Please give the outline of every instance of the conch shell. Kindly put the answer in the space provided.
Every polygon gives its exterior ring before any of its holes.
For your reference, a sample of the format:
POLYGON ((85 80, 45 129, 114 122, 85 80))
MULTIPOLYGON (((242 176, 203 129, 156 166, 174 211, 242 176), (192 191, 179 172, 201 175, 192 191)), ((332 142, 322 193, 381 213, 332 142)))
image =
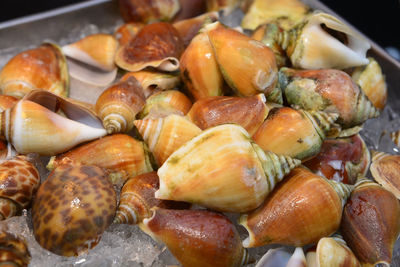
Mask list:
POLYGON ((145 103, 145 98, 140 83, 135 78, 131 77, 125 81, 121 81, 106 89, 98 98, 96 104, 96 112, 101 119, 102 119, 104 128, 106 129, 108 134, 117 133, 126 133, 133 129, 133 122, 136 116, 141 110, 145 103))
POLYGON ((340 70, 333 69, 311 70, 297 70, 284 67, 279 70, 279 85, 288 103, 306 110, 319 110, 327 112, 334 112, 339 114, 338 122, 346 128, 360 125, 368 119, 378 117, 380 112, 376 109, 363 92, 352 80, 348 74, 340 70))
POLYGON ((167 160, 158 170, 158 175, 160 179, 160 188, 155 194, 156 198, 189 202, 219 211, 234 212, 243 212, 252 210, 259 206, 267 195, 284 176, 293 168, 300 164, 300 161, 284 156, 279 156, 270 152, 265 153, 256 144, 252 142, 249 134, 241 126, 233 124, 223 124, 205 130, 193 138, 169 156, 167 160))
POLYGON ((328 114, 324 112, 309 112, 302 110, 297 110, 287 107, 271 109, 267 118, 251 138, 265 151, 270 151, 279 154, 285 155, 299 159, 307 159, 318 154, 325 139, 327 134, 338 117, 335 113, 328 114))
POLYGON ((378 152, 374 151, 373 154, 372 161, 370 169, 371 173, 375 180, 387 190, 394 194, 400 200, 400 177, 399 173, 400 169, 400 155, 392 155, 382 152, 378 152))
POLYGON ((389 267, 392 257, 394 245, 400 233, 400 205, 398 200, 393 194, 374 182, 366 179, 359 179, 352 194, 344 208, 340 231, 348 245, 352 250, 363 266, 375 266, 378 264, 384 264, 389 267))
POLYGON ((167 21, 172 19, 177 13, 181 8, 179 0, 118 0, 118 2, 120 13, 125 22, 141 22, 146 24, 158 21, 163 20, 167 21))
POLYGON ((351 192, 351 186, 321 177, 304 168, 299 167, 294 169, 267 198, 262 206, 251 212, 240 217, 240 224, 244 226, 249 233, 249 237, 243 241, 244 247, 256 247, 271 244, 278 244, 296 246, 302 246, 316 242, 321 238, 333 234, 339 227, 342 215, 343 207, 347 198, 351 192))
POLYGON ((160 72, 154 71, 142 70, 142 71, 126 73, 121 79, 120 81, 126 81, 130 77, 134 77, 141 85, 145 98, 147 98, 151 95, 157 92, 166 90, 170 90, 174 89, 179 85, 181 81, 179 75, 171 73, 160 72))
POLYGON ((16 266, 27 267, 29 264, 31 259, 31 255, 28 249, 26 242, 22 237, 9 233, 10 232, 1 231, 0 234, 0 265, 7 266, 16 266))
POLYGON ((49 156, 64 152, 81 143, 102 137, 107 133, 98 117, 89 110, 83 107, 72 103, 65 99, 46 91, 38 90, 34 90, 12 108, 4 111, 0 114, 1 126, 0 135, 14 146, 17 152, 24 154, 31 152, 49 156), (59 115, 55 112, 61 110, 66 117, 59 115))
POLYGON ((58 255, 67 256, 76 256, 83 253, 97 245, 100 240, 102 234, 105 230, 113 221, 116 209, 116 193, 104 170, 98 167, 93 166, 75 165, 62 165, 55 169, 41 185, 39 188, 33 203, 32 211, 33 233, 36 240, 42 247, 58 255))
POLYGON ((191 208, 189 203, 161 200, 154 197, 154 193, 159 187, 159 179, 155 170, 153 171, 130 178, 124 185, 121 190, 120 199, 115 218, 113 223, 130 224, 140 224, 145 218, 149 218, 152 216, 151 207, 157 207, 169 209, 191 208))
POLYGON ((147 143, 149 149, 153 154, 158 166, 161 166, 171 154, 188 141, 201 132, 201 129, 186 118, 178 115, 173 114, 163 118, 152 119, 150 118, 142 120, 135 120, 134 124, 142 136, 143 140, 147 143))
POLYGON ((64 163, 68 163, 84 165, 93 165, 101 167, 107 170, 113 184, 122 184, 130 177, 153 171, 153 164, 151 156, 145 143, 137 140, 130 136, 125 134, 114 134, 82 145, 66 153, 51 158, 47 166, 47 169, 51 170, 64 163))
POLYGON ((283 29, 288 30, 297 24, 301 22, 309 10, 310 8, 302 2, 298 0, 254 0, 248 10, 241 23, 241 26, 245 29, 255 30, 259 25, 267 23, 278 20, 279 24, 283 29))
POLYGON ((303 163, 307 167, 312 171, 328 179, 331 179, 348 184, 354 184, 359 176, 364 177, 368 171, 371 159, 370 158, 370 153, 364 141, 359 134, 347 138, 327 139, 322 144, 320 153, 313 158, 303 163))
POLYGON ((332 68, 341 69, 368 64, 369 61, 365 55, 370 46, 369 42, 343 22, 332 15, 320 12, 316 12, 306 17, 303 22, 298 24, 297 26, 286 32, 286 36, 281 38, 282 42, 282 46, 286 51, 291 61, 294 68, 309 69, 321 69, 332 68))
POLYGON ((147 67, 153 67, 163 71, 175 71, 179 69, 179 59, 184 48, 183 43, 176 29, 169 23, 160 22, 144 26, 129 43, 119 48, 115 58, 115 63, 122 69, 133 72, 141 70, 147 67))
POLYGON ((249 257, 247 251, 242 246, 239 234, 234 225, 224 215, 210 211, 204 210, 170 210, 159 208, 152 208, 153 214, 152 218, 144 219, 141 229, 148 234, 155 240, 164 243, 170 251, 183 266, 197 267, 212 266, 218 267, 227 266, 233 266, 238 267, 249 263, 249 257))
POLYGON ((377 109, 381 110, 385 107, 387 99, 387 86, 385 81, 385 77, 379 64, 374 58, 370 57, 368 65, 364 66, 358 67, 352 72, 351 76, 354 82, 358 84, 362 90, 377 109))
POLYGON ((21 155, 4 161, 0 163, 0 221, 17 215, 24 209, 28 207, 40 184, 40 176, 38 171, 34 165, 29 161, 29 157, 21 155))
POLYGON ((22 52, 11 59, 3 68, 0 73, 0 90, 2 94, 10 95, 20 99, 29 92, 33 90, 38 89, 49 91, 57 95, 66 97, 69 93, 69 78, 66 60, 60 48, 54 44, 46 43, 36 48, 22 52))
POLYGON ((177 90, 168 90, 164 91, 161 91, 154 94, 147 98, 145 105, 142 110, 138 115, 138 119, 153 118, 153 119, 165 117, 171 114, 175 114, 183 116, 187 114, 191 107, 192 103, 186 95, 181 92, 177 90))
POLYGON ((188 118, 203 130, 218 125, 228 123, 237 123, 247 130, 250 135, 254 134, 261 125, 267 116, 269 111, 272 107, 264 102, 266 101, 264 94, 257 94, 259 95, 248 97, 219 96, 204 98, 199 100, 194 103, 187 115, 188 118))

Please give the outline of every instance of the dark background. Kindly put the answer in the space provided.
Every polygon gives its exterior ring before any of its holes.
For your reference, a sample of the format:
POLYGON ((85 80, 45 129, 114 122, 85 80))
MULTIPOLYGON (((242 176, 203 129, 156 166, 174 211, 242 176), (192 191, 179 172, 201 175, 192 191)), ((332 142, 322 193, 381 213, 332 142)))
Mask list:
MULTIPOLYGON (((400 0, 381 0, 375 1, 345 0, 320 0, 370 38, 384 48, 391 46, 400 49, 400 0)), ((37 13, 72 4, 91 0, 0 0, 0 22, 23 16, 37 13)))

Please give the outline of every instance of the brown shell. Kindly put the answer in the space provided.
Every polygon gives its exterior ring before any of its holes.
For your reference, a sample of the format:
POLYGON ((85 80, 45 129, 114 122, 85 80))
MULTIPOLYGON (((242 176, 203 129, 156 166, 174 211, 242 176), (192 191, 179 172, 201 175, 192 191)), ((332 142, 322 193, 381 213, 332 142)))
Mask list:
POLYGON ((40 176, 38 171, 34 165, 29 161, 26 156, 18 156, 0 163, 0 196, 1 200, 0 205, 0 219, 4 220, 18 214, 23 209, 28 207, 40 184, 40 176))
POLYGON ((204 0, 179 0, 180 4, 180 8, 181 7, 179 11, 176 15, 173 20, 174 22, 189 19, 200 15, 206 12, 206 1, 204 0))
POLYGON ((0 112, 2 112, 7 109, 12 108, 18 101, 18 99, 12 96, 6 95, 0 95, 0 112))
POLYGON ((0 266, 14 266, 27 267, 31 259, 31 256, 26 243, 21 237, 15 235, 8 232, 0 231, 0 266))
POLYGON ((131 23, 126 23, 118 27, 114 33, 114 35, 120 46, 124 46, 126 44, 138 33, 140 29, 144 27, 145 25, 144 23, 130 22, 131 23))
POLYGON ((150 218, 152 214, 150 209, 155 206, 168 209, 175 208, 190 208, 190 204, 182 202, 178 202, 158 199, 154 197, 154 193, 159 189, 159 178, 156 171, 153 171, 130 178, 124 185, 121 191, 120 199, 116 214, 114 221, 115 223, 136 224, 141 223, 146 218, 150 218))
POLYGON ((342 202, 338 194, 328 182, 323 178, 303 168, 299 167, 292 170, 289 174, 267 197, 263 205, 250 213, 240 218, 240 223, 246 227, 249 232, 250 237, 244 241, 245 247, 256 247, 271 244, 281 244, 295 246, 302 246, 314 243, 324 236, 329 236, 337 230, 340 224, 342 209, 342 202))
POLYGON ((173 18, 180 9, 180 4, 178 0, 118 0, 119 9, 123 19, 127 22, 141 22, 146 24, 152 22, 163 20, 167 21, 173 18))
POLYGON ((153 67, 165 71, 174 71, 179 69, 179 58, 184 49, 182 41, 177 30, 169 23, 160 22, 147 25, 141 28, 134 38, 130 40, 130 42, 118 49, 115 60, 116 64, 123 69, 129 71, 138 71, 148 67, 153 67))
POLYGON ((69 78, 66 60, 58 46, 47 43, 35 48, 22 52, 13 57, 3 68, 0 73, 0 89, 2 94, 11 95, 19 99, 32 90, 37 89, 46 90, 61 96, 68 96, 69 90, 69 78))
POLYGON ((153 208, 153 216, 149 219, 145 219, 141 228, 156 240, 164 243, 170 251, 178 260, 184 266, 198 267, 211 266, 234 266, 238 267, 247 263, 247 251, 242 247, 239 234, 234 225, 222 214, 204 210, 169 210, 158 208, 153 208))
POLYGON ((347 243, 362 264, 368 264, 372 266, 379 263, 385 263, 390 264, 392 256, 394 245, 400 232, 400 205, 397 199, 394 195, 377 184, 370 182, 365 185, 361 185, 356 187, 344 208, 340 231, 347 243))
POLYGON ((195 102, 187 115, 190 120, 203 130, 208 128, 214 126, 226 123, 236 123, 240 125, 248 131, 250 135, 253 135, 261 125, 267 116, 270 109, 270 107, 265 104, 265 96, 262 94, 250 97, 241 97, 219 96, 210 97, 201 99, 195 102))
POLYGON ((125 134, 115 134, 81 145, 66 153, 52 157, 47 167, 50 171, 62 164, 70 162, 77 164, 95 165, 104 168, 108 171, 111 181, 115 184, 120 184, 125 182, 129 177, 148 172, 153 170, 151 159, 145 143, 137 140, 130 136, 125 134))
POLYGON ((372 175, 376 181, 380 184, 387 190, 391 192, 400 200, 400 155, 392 155, 381 152, 379 152, 374 155, 372 159, 372 163, 370 169, 372 175))
POLYGON ((33 231, 36 241, 44 248, 58 255, 67 256, 76 256, 97 245, 103 232, 113 221, 116 209, 116 194, 113 187, 106 174, 101 168, 93 166, 77 165, 62 165, 55 169, 41 186, 40 186, 33 204, 32 212, 33 226, 33 231))
POLYGON ((106 89, 98 98, 95 106, 97 115, 102 119, 104 128, 106 129, 108 134, 117 133, 121 132, 126 133, 133 129, 133 122, 136 116, 141 110, 145 103, 145 97, 141 85, 134 77, 130 77, 125 81, 121 81, 106 89))

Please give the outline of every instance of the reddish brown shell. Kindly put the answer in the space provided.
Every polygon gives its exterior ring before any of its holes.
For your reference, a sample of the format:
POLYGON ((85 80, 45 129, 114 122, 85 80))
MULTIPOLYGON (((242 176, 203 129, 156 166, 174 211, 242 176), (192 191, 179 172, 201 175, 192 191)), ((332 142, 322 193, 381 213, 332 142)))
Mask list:
POLYGON ((64 163, 73 162, 71 163, 78 164, 95 165, 106 169, 108 170, 111 181, 116 184, 124 183, 128 178, 140 174, 152 171, 153 169, 151 159, 145 143, 137 140, 130 136, 125 134, 114 134, 82 145, 66 153, 51 158, 47 168, 51 170, 64 163))
POLYGON ((210 211, 202 210, 169 210, 158 208, 153 208, 154 215, 149 219, 145 219, 141 229, 157 240, 163 242, 183 266, 199 267, 210 266, 235 266, 237 267, 247 263, 247 251, 242 247, 240 237, 234 225, 224 215, 210 211))
POLYGON ((370 181, 363 184, 358 182, 356 187, 344 208, 342 221, 340 229, 344 239, 362 264, 374 266, 379 263, 385 263, 389 265, 391 261, 394 245, 400 232, 400 205, 397 199, 394 195, 377 184, 370 181))
POLYGON ((26 242, 20 237, 10 233, 2 231, 0 234, 0 266, 16 266, 27 267, 30 261, 31 257, 29 250, 28 250, 26 242))
POLYGON ((58 255, 67 256, 76 256, 95 246, 99 241, 103 232, 112 222, 115 214, 116 206, 116 194, 111 183, 106 174, 101 168, 93 166, 67 165, 62 165, 54 170, 40 187, 35 198, 32 209, 33 227, 34 236, 37 242, 44 248, 58 255))
POLYGON ((175 209, 182 208, 190 208, 190 204, 182 202, 163 200, 155 198, 154 193, 159 189, 159 178, 156 171, 155 171, 139 175, 131 178, 125 183, 121 191, 120 200, 117 210, 114 222, 117 223, 134 224, 141 223, 143 219, 151 217, 152 213, 150 209, 157 206, 158 207, 170 209, 175 208, 175 209))
POLYGON ((133 129, 133 122, 136 116, 141 110, 145 103, 145 98, 142 87, 138 81, 133 77, 129 77, 126 81, 121 81, 106 89, 98 98, 95 106, 97 115, 102 119, 104 128, 106 129, 108 134, 117 133, 121 132, 126 133, 133 129))
POLYGON ((250 135, 253 135, 261 125, 267 116, 270 109, 265 103, 265 96, 262 94, 250 97, 241 97, 219 96, 210 97, 201 99, 195 102, 187 115, 190 120, 203 130, 208 128, 214 126, 226 123, 236 123, 240 125, 248 131, 250 135))
POLYGON ((130 22, 132 23, 126 23, 118 27, 114 33, 114 36, 118 42, 120 46, 124 46, 126 44, 136 35, 138 31, 146 25, 143 23, 130 22))
POLYGON ((40 176, 38 171, 34 165, 29 161, 26 156, 19 156, 5 161, 0 164, 0 199, 1 197, 0 206, 0 219, 4 220, 18 214, 23 208, 27 208, 30 204, 31 200, 39 186, 40 182, 40 176))
POLYGON ((179 69, 179 58, 184 49, 183 42, 178 32, 171 24, 161 22, 147 25, 142 28, 130 42, 118 49, 115 60, 116 64, 120 67, 128 71, 138 71, 148 67, 153 67, 165 71, 174 71, 179 69))
POLYGON ((180 4, 178 0, 118 0, 119 7, 120 13, 123 19, 127 22, 140 22, 147 23, 156 21, 163 20, 167 21, 173 18, 180 8, 180 4))
POLYGON ((181 7, 179 11, 176 15, 173 20, 174 22, 189 19, 200 15, 206 12, 206 0, 179 0, 180 4, 180 8, 181 7))

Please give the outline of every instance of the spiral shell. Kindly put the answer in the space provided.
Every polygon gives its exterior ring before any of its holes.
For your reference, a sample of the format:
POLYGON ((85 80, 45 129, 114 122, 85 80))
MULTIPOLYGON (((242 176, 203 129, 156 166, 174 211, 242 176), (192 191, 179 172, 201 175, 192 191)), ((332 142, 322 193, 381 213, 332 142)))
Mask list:
POLYGON ((169 210, 158 208, 153 208, 153 217, 145 219, 140 227, 144 231, 157 241, 163 242, 180 263, 184 266, 198 267, 203 266, 241 266, 247 264, 249 260, 247 252, 242 246, 239 234, 234 225, 224 215, 210 211, 202 210, 169 210))
POLYGON ((122 81, 106 89, 98 98, 95 106, 97 115, 102 119, 104 128, 106 129, 108 134, 117 133, 126 133, 133 129, 133 122, 136 116, 141 110, 145 103, 145 98, 142 87, 136 79, 130 76, 126 81, 122 81))
POLYGON ((38 171, 34 165, 29 161, 27 156, 22 156, 22 155, 3 161, 0 165, 0 220, 4 220, 11 217, 19 214, 24 209, 28 207, 40 184, 40 176, 38 171))
POLYGON ((190 204, 187 203, 156 199, 154 196, 155 191, 159 189, 159 179, 155 170, 154 171, 130 178, 124 185, 121 191, 119 203, 114 221, 114 223, 135 224, 141 223, 145 218, 149 218, 152 216, 151 207, 158 207, 170 209, 190 208, 190 204))
POLYGON ((0 235, 0 265, 5 266, 16 266, 27 267, 31 259, 31 256, 26 243, 21 237, 15 235, 1 230, 0 235))
POLYGON ((299 159, 307 159, 318 154, 320 150, 326 134, 330 129, 338 117, 336 113, 328 114, 324 112, 309 112, 302 110, 297 110, 287 107, 273 108, 269 113, 267 118, 258 129, 252 137, 255 142, 265 151, 271 151, 275 153, 285 155, 299 159))
POLYGON ((134 121, 136 127, 153 154, 158 165, 161 166, 171 154, 188 141, 201 132, 201 129, 184 117, 173 114, 163 118, 138 120, 134 121))
POLYGON ((153 170, 153 164, 151 156, 145 143, 137 140, 130 136, 125 134, 114 134, 79 146, 70 151, 51 158, 47 166, 47 169, 52 170, 60 165, 67 163, 87 165, 93 165, 101 167, 107 170, 110 178, 113 184, 122 184, 130 177, 149 172, 153 170))
POLYGON ((177 13, 180 9, 181 5, 179 0, 118 0, 118 2, 120 13, 125 22, 141 22, 146 24, 152 22, 163 20, 167 21, 173 18, 177 13))
POLYGON ((2 94, 13 96, 17 98, 21 98, 29 92, 36 89, 45 90, 61 96, 68 96, 69 92, 69 78, 66 60, 59 47, 53 44, 46 43, 36 48, 22 52, 13 57, 3 68, 0 73, 0 90, 2 94))
POLYGON ((338 122, 346 128, 360 125, 368 119, 378 117, 380 113, 373 105, 359 87, 353 82, 348 74, 342 71, 334 69, 310 70, 297 70, 284 67, 279 70, 279 86, 282 90, 287 101, 290 105, 294 105, 306 110, 317 110, 329 112, 334 112, 339 114, 338 122))
POLYGON ((14 146, 17 152, 24 154, 29 153, 36 153, 51 156, 66 151, 80 143, 98 138, 107 134, 100 121, 95 114, 82 106, 74 104, 67 100, 46 91, 36 90, 30 93, 22 100, 17 103, 13 108, 3 111, 0 115, 1 126, 0 131, 1 136, 14 146), (65 116, 58 115, 55 111, 62 111, 65 116))
POLYGON ((334 181, 326 179, 312 173, 304 168, 295 168, 266 199, 262 206, 251 212, 240 217, 240 224, 244 226, 249 233, 249 237, 243 241, 244 247, 255 247, 270 244, 279 244, 295 246, 302 246, 316 242, 322 237, 333 234, 339 227, 344 204, 351 191, 351 187, 334 181))
POLYGON ((157 23, 149 24, 143 27, 129 43, 119 48, 115 58, 115 63, 121 68, 128 71, 138 71, 148 67, 153 67, 163 71, 174 71, 179 69, 179 58, 184 49, 183 44, 178 32, 171 24, 161 22, 157 23), (157 42, 153 41, 157 37, 157 42))
POLYGON ((400 231, 400 205, 397 199, 393 194, 372 181, 365 179, 360 179, 355 186, 356 186, 344 208, 342 221, 340 229, 344 239, 352 250, 363 266, 366 265, 374 266, 380 263, 389 266, 392 258, 393 248, 400 231))
POLYGON ((201 205, 218 211, 241 212, 252 210, 260 205, 268 193, 272 191, 275 186, 291 169, 300 164, 300 162, 289 157, 279 156, 271 152, 265 153, 255 144, 251 140, 249 135, 241 126, 233 124, 224 124, 207 129, 190 140, 169 156, 167 160, 158 170, 158 175, 160 179, 160 189, 154 194, 158 198, 171 200, 184 201, 201 205))
POLYGON ((42 247, 58 255, 67 256, 76 256, 97 245, 103 232, 113 221, 116 209, 116 194, 113 187, 106 174, 101 168, 93 166, 83 165, 61 165, 52 172, 46 180, 39 188, 35 199, 33 203, 32 213, 33 223, 33 233, 36 240, 42 247))

